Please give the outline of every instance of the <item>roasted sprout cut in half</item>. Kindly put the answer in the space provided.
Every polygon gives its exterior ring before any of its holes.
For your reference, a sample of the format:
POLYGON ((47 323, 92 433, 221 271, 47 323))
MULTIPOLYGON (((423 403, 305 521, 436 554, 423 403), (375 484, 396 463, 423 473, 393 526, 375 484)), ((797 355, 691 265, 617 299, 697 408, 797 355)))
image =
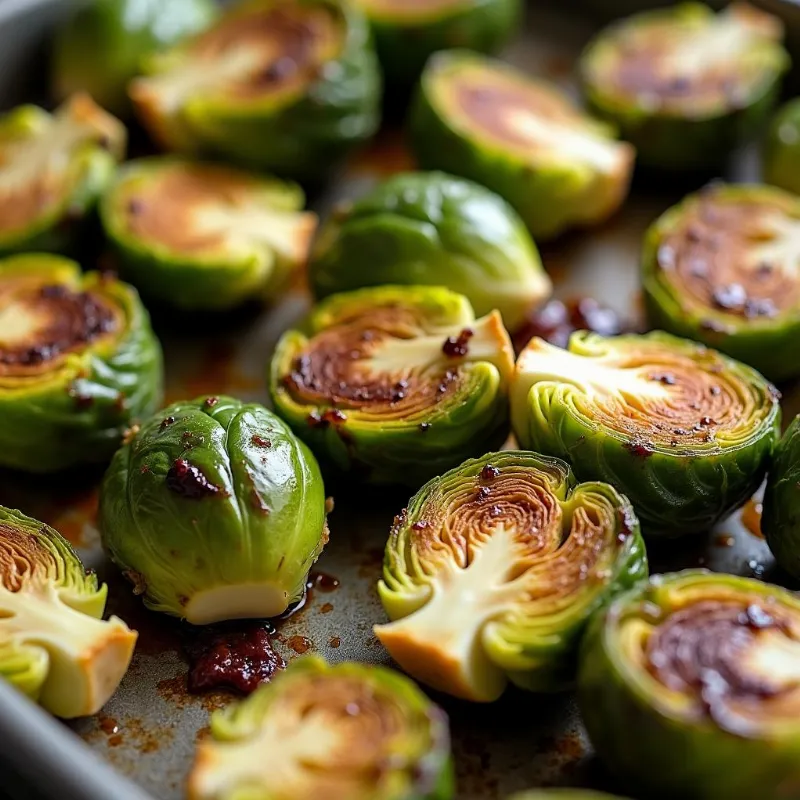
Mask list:
POLYGON ((372 27, 382 68, 389 88, 407 89, 417 80, 429 56, 438 51, 459 46, 490 54, 501 48, 510 37, 521 21, 523 3, 519 0, 410 0, 354 0, 367 17, 372 27))
POLYGON ((129 667, 137 636, 117 617, 102 621, 107 591, 105 586, 99 587, 95 574, 86 571, 67 541, 52 528, 17 511, 0 506, 0 676, 55 715, 70 718, 97 713, 113 693, 129 667))
POLYGON ((207 152, 286 176, 317 179, 353 146, 373 135, 379 120, 380 76, 366 20, 355 7, 332 0, 246 0, 227 11, 214 27, 146 60, 146 75, 133 81, 129 90, 138 114, 153 136, 168 149, 185 153, 207 152))
POLYGON ((719 186, 709 187, 666 212, 651 228, 646 236, 642 261, 644 295, 651 326, 703 342, 755 367, 772 380, 783 380, 800 374, 800 360, 792 356, 800 333, 800 199, 783 191, 762 186, 719 186))
POLYGON ((181 617, 194 624, 205 624, 228 619, 277 616, 302 597, 307 573, 328 539, 324 487, 315 459, 279 418, 258 404, 246 404, 229 397, 202 397, 169 406, 143 424, 137 434, 117 452, 105 477, 100 498, 100 525, 103 545, 149 608, 181 617))
POLYGON ((338 208, 320 234, 313 249, 309 270, 311 284, 318 297, 371 285, 391 284, 442 285, 466 295, 479 316, 499 309, 506 326, 512 330, 523 322, 526 312, 550 296, 552 285, 543 268, 535 245, 519 216, 502 198, 475 183, 436 172, 403 174, 390 178, 360 200, 338 208))
POLYGON ((112 179, 117 161, 125 154, 126 132, 122 124, 95 104, 88 95, 78 93, 51 114, 36 106, 23 105, 0 116, 0 254, 31 250, 63 252, 72 250, 85 220, 112 179))
POLYGON ((496 701, 510 681, 533 692, 566 689, 575 678, 577 647, 589 617, 611 597, 647 576, 647 559, 636 516, 629 502, 607 483, 576 483, 566 462, 529 452, 504 451, 468 461, 425 485, 395 520, 386 549, 379 595, 392 622, 376 626, 375 633, 401 667, 417 679, 441 691, 473 701, 496 701))
POLYGON ((351 472, 370 483, 418 485, 469 457, 500 446, 508 433, 508 381, 513 370, 513 349, 497 311, 476 320, 467 298, 440 287, 408 287, 386 286, 331 296, 313 311, 302 330, 290 330, 281 338, 271 363, 270 388, 276 410, 334 473, 351 472))
POLYGON ((757 371, 698 344, 663 333, 607 337, 581 332, 572 335, 566 351, 534 337, 518 358, 511 393, 512 425, 521 446, 568 459, 580 480, 605 480, 623 491, 635 507, 646 535, 700 533, 745 502, 762 482, 778 435, 780 418, 779 393, 757 371))
POLYGON ((218 165, 164 157, 128 162, 101 203, 102 224, 115 250, 120 269, 147 295, 186 309, 229 309, 249 299, 272 299, 285 285, 293 272, 305 264, 310 241, 316 226, 316 215, 302 211, 304 196, 299 187, 218 165))
POLYGON ((139 418, 149 415, 162 401, 162 359, 160 346, 152 331, 147 313, 134 289, 112 277, 91 273, 81 274, 78 264, 60 256, 28 253, 0 260, 0 465, 36 473, 56 471, 84 463, 101 462, 110 459, 127 429, 139 418))
POLYGON ((554 236, 567 228, 600 222, 615 212, 627 195, 635 153, 629 144, 615 141, 610 127, 587 116, 554 86, 528 76, 507 65, 466 51, 450 51, 435 54, 426 65, 412 113, 410 126, 413 148, 423 169, 439 169, 479 182, 505 198, 519 213, 536 239, 554 236))
POLYGON ((796 194, 800 194, 800 99, 795 99, 786 103, 774 117, 770 124, 762 149, 763 178, 766 182, 796 194))
POLYGON ((76 4, 73 13, 56 35, 52 62, 51 83, 55 97, 65 97, 76 91, 86 91, 101 105, 119 115, 125 115, 129 110, 127 84, 138 72, 143 57, 209 25, 216 15, 214 0, 171 0, 165 3, 158 0, 90 0, 82 4, 76 4))
POLYGON ((784 29, 779 19, 743 3, 734 3, 717 15, 701 3, 681 3, 667 9, 644 12, 618 22, 601 32, 582 57, 582 75, 587 98, 595 111, 619 127, 624 138, 635 144, 642 164, 669 169, 709 169, 723 162, 732 148, 756 131, 769 115, 779 95, 781 76, 789 66, 789 57, 781 44, 784 29))
POLYGON ((211 720, 211 739, 200 744, 189 780, 188 800, 229 800, 264 798, 275 800, 446 800, 455 797, 447 717, 411 681, 387 668, 350 663, 329 666, 318 656, 308 656, 297 661, 267 685, 262 686, 246 700, 214 713, 211 720))
POLYGON ((618 599, 591 623, 582 648, 579 676, 579 699, 583 718, 596 752, 608 768, 641 796, 701 800, 777 800, 796 796, 800 778, 797 711, 800 700, 800 600, 791 592, 756 580, 698 570, 656 576, 618 599))

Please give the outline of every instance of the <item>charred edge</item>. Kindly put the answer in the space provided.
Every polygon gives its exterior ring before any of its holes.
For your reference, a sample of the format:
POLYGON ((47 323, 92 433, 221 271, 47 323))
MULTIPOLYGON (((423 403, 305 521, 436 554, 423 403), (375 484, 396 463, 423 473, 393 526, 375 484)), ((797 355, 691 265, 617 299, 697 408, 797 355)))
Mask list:
POLYGON ((210 482, 200 469, 190 463, 186 459, 178 458, 166 474, 166 485, 169 490, 187 499, 197 500, 211 496, 224 497, 228 494, 217 485, 210 482))
POLYGON ((631 441, 624 443, 624 447, 634 456, 638 458, 647 458, 653 455, 655 451, 654 447, 650 443, 640 439, 635 439, 631 441))
POLYGON ((270 448, 272 444, 270 440, 262 437, 256 434, 251 437, 251 443, 256 446, 262 448, 270 448))
POLYGON ((328 409, 321 413, 317 410, 311 412, 307 417, 307 424, 312 428, 318 429, 323 429, 327 428, 331 425, 337 425, 342 424, 347 421, 347 417, 344 413, 337 409, 328 409))
POLYGON ((500 475, 500 469, 490 464, 486 464, 479 473, 479 479, 485 483, 490 483, 500 475))
POLYGON ((464 328, 457 337, 448 337, 445 341, 442 347, 442 352, 447 356, 451 358, 462 358, 467 356, 469 351, 468 341, 474 336, 474 331, 469 328, 464 328))

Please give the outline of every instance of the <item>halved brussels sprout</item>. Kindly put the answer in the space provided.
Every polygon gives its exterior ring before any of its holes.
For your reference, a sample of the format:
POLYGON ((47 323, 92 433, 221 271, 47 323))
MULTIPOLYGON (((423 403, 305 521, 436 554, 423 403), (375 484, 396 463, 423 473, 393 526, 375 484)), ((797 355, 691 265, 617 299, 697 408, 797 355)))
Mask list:
POLYGON ((636 516, 630 503, 606 483, 576 483, 566 462, 529 452, 504 451, 468 461, 425 485, 396 519, 385 551, 383 577, 378 586, 381 600, 392 622, 374 627, 377 637, 406 672, 436 689, 471 701, 495 701, 510 682, 535 692, 567 689, 575 677, 577 647, 590 615, 612 596, 647 576, 647 559, 636 516))
POLYGON ((82 224, 113 177, 117 161, 123 157, 126 144, 126 131, 122 124, 95 104, 87 94, 76 94, 52 114, 32 105, 24 105, 0 116, 0 254, 34 250, 65 252, 73 249, 82 224))
POLYGON ((144 423, 138 433, 117 452, 102 484, 99 518, 103 545, 150 609, 181 617, 196 625, 230 619, 278 616, 303 595, 306 576, 328 539, 323 482, 315 458, 278 417, 258 404, 246 404, 229 397, 201 397, 172 404, 144 423))
POLYGON ((508 433, 507 387, 513 368, 513 348, 497 311, 476 320, 466 297, 440 287, 408 287, 386 286, 333 295, 311 313, 303 330, 290 330, 280 339, 271 363, 270 389, 276 410, 319 457, 324 458, 332 472, 356 471, 361 479, 372 483, 418 485, 467 458, 500 446, 508 433))
POLYGON ((704 4, 689 2, 665 9, 640 13, 610 25, 589 45, 581 60, 582 77, 587 98, 594 111, 620 127, 623 137, 636 145, 640 163, 668 169, 711 169, 724 161, 731 149, 755 132, 768 117, 779 95, 781 78, 791 60, 782 45, 783 25, 779 19, 738 1, 716 15, 704 4))
POLYGON ((634 505, 647 535, 699 534, 748 500, 763 480, 780 429, 779 392, 756 371, 703 346, 663 333, 609 337, 579 331, 571 337, 568 349, 561 349, 534 337, 518 358, 511 391, 512 425, 521 446, 568 459, 580 480, 605 480, 623 491, 634 505))
POLYGON ((416 82, 429 56, 435 52, 456 47, 465 47, 479 52, 492 53, 501 48, 520 25, 523 7, 522 0, 411 0, 354 0, 367 17, 372 27, 382 68, 388 85, 404 89, 409 88, 416 82))
POLYGON ((373 135, 379 123, 380 76, 366 21, 357 9, 333 0, 247 0, 228 10, 212 28, 146 60, 146 76, 133 80, 129 93, 146 128, 165 148, 186 153, 209 152, 262 169, 289 176, 317 179, 352 147, 373 135))
POLYGON ((645 796, 707 800, 777 800, 796 796, 800 778, 800 744, 798 740, 798 708, 800 704, 800 600, 788 591, 756 580, 698 570, 656 576, 621 597, 591 622, 585 638, 579 668, 579 699, 584 722, 599 757, 611 771, 645 796))
POLYGON ((211 739, 199 744, 188 787, 189 800, 231 800, 263 798, 274 800, 449 800, 455 795, 447 716, 408 679, 386 668, 348 662, 330 666, 320 657, 307 656, 295 662, 245 700, 215 712, 211 719, 211 739))
POLYGON ((465 51, 446 51, 432 57, 425 68, 412 113, 410 128, 414 151, 423 169, 439 169, 477 181, 505 198, 517 210, 536 239, 551 237, 570 227, 590 225, 602 221, 615 212, 627 195, 635 154, 631 145, 613 140, 611 128, 586 115, 553 85, 530 77, 505 64, 465 51))
POLYGON ((284 286, 291 273, 305 264, 311 239, 316 226, 316 214, 301 211, 305 197, 298 186, 217 165, 163 157, 143 159, 126 164, 101 204, 102 223, 117 255, 121 269, 146 294, 186 309, 227 309, 251 298, 267 299, 275 296, 284 286))
POLYGON ((651 326, 703 342, 755 367, 772 380, 782 380, 800 374, 800 362, 789 355, 800 338, 800 274, 796 269, 800 256, 800 200, 786 192, 762 186, 721 186, 713 186, 684 200, 657 220, 646 235, 642 261, 644 296, 651 326))
POLYGON ((56 35, 51 71, 51 83, 56 97, 65 97, 76 91, 86 91, 101 105, 119 115, 128 114, 127 82, 137 74, 143 57, 209 25, 216 16, 216 6, 212 0, 170 0, 166 3, 155 0, 90 0, 78 6, 56 35))
POLYGON ((762 154, 763 174, 765 182, 800 195, 800 97, 785 104, 773 118, 763 145, 762 154))
POLYGON ((790 425, 776 448, 769 473, 764 497, 761 527, 768 544, 778 563, 786 572, 796 578, 800 578, 800 417, 796 417, 790 425))
POLYGON ((107 592, 106 585, 99 587, 95 573, 86 570, 68 542, 54 529, 17 511, 0 506, 0 676, 57 716, 70 718, 97 713, 114 692, 130 665, 137 636, 117 617, 102 622, 107 592))
POLYGON ((52 472, 85 463, 108 461, 128 428, 139 418, 153 412, 161 402, 163 366, 160 346, 150 327, 149 318, 134 289, 112 277, 91 273, 82 274, 77 263, 57 255, 27 254, 0 259, 0 465, 37 473, 52 472))
POLYGON ((386 284, 442 285, 466 295, 479 316, 498 309, 510 330, 521 324, 528 310, 550 296, 552 285, 542 267, 538 252, 521 219, 503 199, 475 183, 434 172, 401 174, 387 180, 363 198, 336 210, 316 241, 309 266, 310 281, 317 297, 367 286, 386 284))

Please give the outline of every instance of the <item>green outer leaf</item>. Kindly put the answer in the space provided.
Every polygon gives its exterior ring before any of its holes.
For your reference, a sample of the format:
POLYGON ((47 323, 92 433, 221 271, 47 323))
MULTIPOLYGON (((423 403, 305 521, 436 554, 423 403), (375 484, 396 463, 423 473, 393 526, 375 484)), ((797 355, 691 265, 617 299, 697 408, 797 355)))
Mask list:
MULTIPOLYGON (((700 200, 702 195, 696 192, 666 211, 648 230, 645 236, 641 263, 644 300, 650 327, 664 330, 679 336, 702 342, 756 368, 770 380, 781 381, 800 374, 800 362, 788 356, 800 336, 800 316, 796 308, 775 318, 748 319, 709 307, 701 308, 697 303, 682 297, 679 289, 664 275, 658 264, 658 253, 661 243, 700 200), (723 330, 718 330, 707 324, 710 320, 719 322, 723 330)), ((779 203, 795 215, 800 216, 800 200, 769 187, 753 185, 715 187, 715 196, 725 199, 760 199, 779 203)))
POLYGON ((764 498, 761 527, 768 544, 778 563, 784 570, 796 578, 800 578, 800 416, 794 419, 777 445, 768 477, 764 498))
MULTIPOLYGON (((741 379, 759 387, 771 410, 740 447, 703 453, 658 449, 646 455, 639 455, 628 448, 629 438, 580 417, 573 410, 549 396, 548 390, 534 387, 512 410, 512 424, 520 445, 568 460, 580 479, 606 481, 631 499, 647 536, 674 536, 705 531, 749 499, 763 481, 780 429, 781 412, 777 393, 756 371, 721 355, 727 368, 739 374, 741 379)), ((641 339, 663 342, 666 347, 701 347, 661 332, 614 337, 621 345, 641 339)), ((570 338, 569 351, 585 354, 606 337, 579 331, 570 338)))
POLYGON ((157 0, 91 0, 75 10, 55 36, 51 76, 52 91, 59 99, 81 90, 89 92, 97 102, 117 115, 129 116, 131 110, 126 91, 128 81, 136 75, 142 58, 208 26, 217 15, 216 4, 210 0, 169 0, 168 4, 157 0))
POLYGON ((614 46, 613 38, 628 26, 634 26, 662 17, 685 18, 711 17, 714 13, 702 3, 682 2, 671 8, 642 12, 615 22, 600 32, 584 51, 580 60, 581 76, 587 103, 593 112, 618 128, 622 138, 635 145, 640 164, 665 169, 707 170, 723 164, 733 148, 754 135, 768 118, 780 96, 782 76, 789 68, 791 59, 780 43, 771 44, 772 71, 745 102, 738 102, 737 107, 712 112, 705 116, 683 116, 667 111, 654 111, 621 100, 606 92, 603 84, 598 85, 592 79, 593 62, 601 58, 604 50, 614 46))
POLYGON ((657 576, 620 597, 603 613, 597 615, 589 626, 581 651, 578 695, 581 712, 594 747, 605 766, 634 789, 645 792, 650 796, 699 800, 780 800, 794 796, 800 777, 800 742, 796 733, 770 738, 741 738, 718 728, 709 719, 693 720, 679 718, 658 707, 658 698, 647 695, 635 680, 635 672, 625 659, 617 637, 619 622, 626 617, 640 615, 644 603, 660 605, 660 597, 671 587, 690 582, 729 586, 747 593, 775 597, 798 608, 798 600, 784 589, 750 579, 698 570, 686 570, 678 573, 657 576))
POLYGON ((44 280, 66 285, 74 290, 96 292, 122 309, 127 328, 116 338, 91 344, 80 352, 68 355, 59 372, 36 382, 29 381, 15 388, 4 386, 0 391, 0 465, 35 473, 53 472, 81 464, 107 461, 117 448, 125 432, 136 420, 153 412, 162 401, 163 365, 160 345, 152 331, 147 313, 133 288, 112 278, 89 272, 82 276, 76 263, 62 257, 43 254, 27 254, 0 260, 0 279, 15 272, 41 272, 44 280))
POLYGON ((773 118, 763 143, 762 154, 763 179, 768 183, 794 193, 800 195, 800 98, 785 103, 773 118))
POLYGON ((276 411, 319 458, 324 469, 331 474, 351 472, 370 484, 399 484, 416 487, 467 457, 499 447, 508 434, 507 387, 497 368, 486 361, 461 366, 462 381, 458 392, 447 402, 441 401, 421 415, 390 421, 366 421, 357 419, 345 409, 346 420, 335 425, 321 426, 310 424, 309 415, 335 407, 331 404, 311 405, 294 399, 282 380, 291 373, 294 360, 314 334, 336 323, 349 307, 397 302, 420 309, 434 324, 467 325, 476 319, 466 298, 441 287, 406 287, 382 286, 331 296, 314 309, 301 330, 287 330, 278 342, 269 367, 269 389, 276 411))
POLYGON ((340 208, 320 232, 309 263, 309 278, 318 299, 337 292, 382 284, 443 285, 468 297, 478 317, 499 309, 507 327, 514 329, 523 322, 525 312, 548 296, 552 287, 542 268, 538 252, 521 219, 502 198, 471 182, 436 173, 406 173, 391 178, 354 204, 340 208))
POLYGON ((287 606, 302 595, 307 574, 327 540, 324 489, 316 460, 280 419, 259 404, 246 404, 229 397, 220 397, 212 405, 203 397, 170 405, 145 422, 135 439, 118 450, 103 481, 99 520, 104 547, 122 570, 139 574, 146 585, 145 604, 152 609, 181 617, 194 594, 216 587, 250 582, 277 586, 284 593, 287 606), (166 475, 177 459, 183 458, 199 469, 209 482, 221 488, 219 493, 197 499, 184 497, 167 488, 166 475))

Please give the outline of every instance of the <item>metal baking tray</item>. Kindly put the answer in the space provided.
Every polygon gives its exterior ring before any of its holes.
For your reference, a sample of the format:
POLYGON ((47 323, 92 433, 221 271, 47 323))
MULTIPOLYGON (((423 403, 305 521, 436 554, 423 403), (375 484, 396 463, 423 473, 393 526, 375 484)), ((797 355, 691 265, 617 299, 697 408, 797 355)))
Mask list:
MULTIPOLYGON (((141 634, 131 669, 101 714, 67 724, 52 719, 0 681, 0 791, 29 800, 37 797, 64 800, 178 800, 198 741, 207 731, 209 713, 233 697, 222 692, 199 696, 187 693, 182 624, 147 611, 101 554, 95 523, 99 470, 46 481, 0 473, 0 503, 15 506, 54 525, 78 547, 83 557, 110 585, 109 611, 122 617, 141 634)), ((510 690, 498 704, 478 706, 438 697, 451 718, 460 800, 492 800, 531 786, 569 785, 616 789, 594 759, 571 694, 536 695, 510 690)), ((389 658, 372 634, 372 625, 385 619, 374 588, 390 523, 409 497, 404 493, 357 491, 339 495, 330 521, 331 541, 317 566, 340 583, 334 591, 312 590, 304 608, 280 624, 277 646, 287 660, 308 649, 329 659, 389 663, 389 658)), ((154 320, 166 352, 169 400, 207 393, 228 393, 266 403, 265 366, 279 333, 306 311, 309 298, 297 287, 280 305, 257 316, 231 321, 154 320)), ((606 225, 589 233, 572 235, 544 248, 542 255, 560 296, 591 295, 635 323, 640 311, 637 262, 640 238, 648 223, 693 186, 668 186, 640 176, 625 209, 606 225)), ((0 0, 0 109, 28 98, 42 98, 47 35, 67 9, 60 0, 0 0)), ((737 514, 707 536, 649 547, 654 571, 702 565, 717 570, 781 581, 764 541, 750 531, 737 514)), ((592 22, 573 13, 531 9, 526 34, 506 53, 510 61, 570 88, 575 54, 593 30, 592 22)), ((358 194, 385 175, 413 167, 399 133, 389 130, 351 159, 314 206, 322 215, 337 199, 358 194)), ((757 177, 757 157, 746 151, 738 155, 731 178, 757 177)), ((786 392, 786 417, 800 407, 800 392, 786 392)))

